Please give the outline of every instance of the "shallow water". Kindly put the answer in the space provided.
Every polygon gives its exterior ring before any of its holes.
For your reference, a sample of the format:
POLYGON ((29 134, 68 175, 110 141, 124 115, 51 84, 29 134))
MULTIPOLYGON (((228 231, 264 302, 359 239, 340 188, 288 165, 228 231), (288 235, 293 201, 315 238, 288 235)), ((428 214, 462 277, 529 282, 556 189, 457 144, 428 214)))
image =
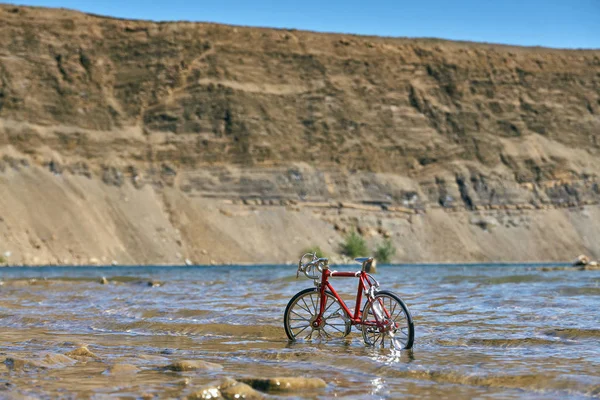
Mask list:
MULTIPOLYGON (((532 266, 410 266, 380 267, 376 276, 383 288, 393 290, 404 299, 413 315, 416 333, 414 350, 399 352, 365 347, 360 333, 354 329, 347 340, 323 343, 287 343, 282 318, 287 301, 299 290, 312 286, 312 280, 296 279, 294 266, 210 267, 85 267, 4 268, 0 270, 0 360, 10 359, 0 366, 0 398, 44 397, 51 398, 162 397, 182 398, 224 378, 296 376, 319 377, 326 381, 327 387, 266 396, 376 398, 586 398, 600 395, 600 271, 542 271, 532 266), (164 371, 165 366, 178 360, 199 360, 220 364, 222 368, 183 372, 164 371), (97 357, 71 360, 58 357, 85 344, 97 357), (131 364, 138 370, 133 373, 108 373, 113 364, 131 364), (103 275, 110 283, 99 284, 103 275)), ((333 280, 335 288, 351 300, 357 282, 349 278, 333 280)))

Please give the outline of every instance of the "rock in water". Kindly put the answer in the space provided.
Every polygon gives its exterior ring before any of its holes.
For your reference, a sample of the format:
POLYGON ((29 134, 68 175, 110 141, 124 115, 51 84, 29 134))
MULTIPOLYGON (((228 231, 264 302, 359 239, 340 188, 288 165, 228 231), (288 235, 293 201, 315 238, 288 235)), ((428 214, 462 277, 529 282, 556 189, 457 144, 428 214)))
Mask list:
POLYGON ((222 369, 222 366, 218 364, 197 360, 182 360, 173 363, 163 368, 171 371, 180 372, 198 370, 218 370, 222 369))
POLYGON ((73 365, 78 362, 72 358, 62 354, 52 353, 48 353, 50 354, 46 354, 42 362, 46 366, 50 368, 60 368, 73 365))
POLYGON ((220 386, 221 395, 226 399, 263 399, 264 397, 261 393, 257 391, 248 385, 244 383, 236 381, 232 379, 226 379, 220 386))
POLYGON ((14 371, 25 371, 39 369, 45 369, 48 367, 37 361, 10 357, 5 357, 4 363, 9 370, 14 371))
POLYGON ((124 376, 128 377, 137 373, 139 370, 137 367, 131 364, 115 364, 108 369, 108 370, 104 372, 110 375, 117 377, 122 377, 124 376))
POLYGON ((72 351, 65 354, 66 356, 73 357, 84 357, 95 358, 99 358, 99 357, 88 349, 87 346, 82 346, 72 351))
POLYGON ((268 392, 297 391, 307 389, 317 389, 326 387, 326 382, 319 378, 291 377, 276 377, 274 378, 249 378, 241 379, 238 381, 248 384, 253 388, 261 391, 268 392))
POLYGON ((600 270, 600 265, 599 263, 595 261, 591 261, 590 263, 582 267, 582 269, 587 270, 600 270))
POLYGON ((579 255, 573 263, 574 266, 584 266, 590 263, 590 259, 588 256, 584 255, 579 255))
POLYGON ((195 392, 186 398, 190 400, 203 399, 237 399, 256 400, 263 399, 264 395, 246 384, 229 378, 217 384, 209 385, 195 392))
POLYGON ((40 369, 57 368, 62 368, 73 365, 78 361, 65 355, 53 353, 48 353, 41 359, 32 359, 8 357, 4 360, 4 363, 9 370, 20 371, 27 371, 40 369))

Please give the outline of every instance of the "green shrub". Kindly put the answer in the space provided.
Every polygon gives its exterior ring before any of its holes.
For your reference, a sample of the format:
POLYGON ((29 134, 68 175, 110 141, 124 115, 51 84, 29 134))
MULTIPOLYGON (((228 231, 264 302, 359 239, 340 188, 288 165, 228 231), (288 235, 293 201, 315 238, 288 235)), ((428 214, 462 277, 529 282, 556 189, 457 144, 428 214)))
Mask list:
POLYGON ((391 240, 387 239, 382 243, 378 246, 375 251, 375 257, 378 262, 383 264, 390 263, 391 259, 396 253, 396 249, 392 244, 391 240))
POLYGON ((4 257, 0 255, 0 264, 5 264, 7 262, 5 258, 4 257))
POLYGON ((315 245, 316 246, 312 246, 304 250, 303 254, 308 253, 316 253, 316 256, 319 258, 323 258, 327 257, 320 247, 315 245))
POLYGON ((351 232, 345 239, 345 242, 341 244, 342 253, 349 257, 354 258, 362 256, 367 256, 369 252, 367 246, 365 239, 362 236, 355 232, 351 232))

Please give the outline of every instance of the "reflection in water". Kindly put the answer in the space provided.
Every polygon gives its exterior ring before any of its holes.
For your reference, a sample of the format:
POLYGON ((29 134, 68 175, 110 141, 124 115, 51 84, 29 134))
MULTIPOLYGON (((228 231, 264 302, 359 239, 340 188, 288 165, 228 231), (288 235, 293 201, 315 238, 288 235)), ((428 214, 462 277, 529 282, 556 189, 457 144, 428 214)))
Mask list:
MULTIPOLYGON (((493 397, 508 398, 569 398, 600 396, 600 354, 598 350, 600 327, 598 323, 600 271, 545 271, 517 266, 491 267, 379 267, 378 279, 384 288, 395 291, 405 300, 415 319, 415 350, 402 352, 364 347, 361 334, 355 328, 348 338, 328 343, 289 343, 283 330, 283 311, 290 297, 313 282, 293 279, 294 267, 198 267, 6 268, 0 270, 0 360, 0 396, 87 397, 132 396, 183 397, 204 391, 217 395, 215 383, 227 378, 235 379, 278 376, 323 378, 327 383, 326 388, 296 389, 290 393, 296 397, 339 396, 350 398, 376 397, 453 398, 493 397), (85 344, 95 356, 68 358, 63 355, 85 344)), ((355 293, 355 280, 335 279, 336 289, 349 295, 355 293)))
POLYGON ((414 353, 414 349, 406 350, 399 351, 394 349, 388 349, 385 351, 381 351, 378 349, 367 349, 373 354, 370 359, 375 362, 380 363, 386 365, 401 363, 409 363, 415 360, 414 353))
POLYGON ((385 381, 380 377, 371 380, 372 389, 370 393, 372 395, 383 395, 386 388, 385 381))

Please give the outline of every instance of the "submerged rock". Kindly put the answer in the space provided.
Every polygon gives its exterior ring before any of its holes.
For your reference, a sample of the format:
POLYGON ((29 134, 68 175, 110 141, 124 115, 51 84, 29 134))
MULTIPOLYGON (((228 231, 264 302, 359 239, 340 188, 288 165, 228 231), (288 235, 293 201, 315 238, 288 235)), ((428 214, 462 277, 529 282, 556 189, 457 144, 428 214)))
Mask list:
POLYGON ((186 397, 191 400, 200 399, 224 399, 228 400, 233 399, 244 399, 248 400, 259 399, 263 399, 264 395, 246 384, 230 378, 228 378, 218 384, 208 385, 186 397))
POLYGON ((65 355, 53 353, 49 353, 44 356, 44 358, 38 359, 30 359, 14 357, 6 357, 4 361, 5 366, 10 370, 17 371, 27 371, 40 369, 57 368, 62 368, 73 365, 78 361, 65 355))
POLYGON ((223 368, 221 365, 213 363, 197 360, 183 360, 172 363, 163 368, 170 371, 181 372, 199 370, 219 370, 223 368))
POLYGON ((220 391, 223 398, 228 399, 263 399, 264 397, 261 393, 257 391, 250 386, 242 382, 237 381, 232 379, 228 379, 221 384, 220 391))
POLYGON ((567 328, 561 328, 559 329, 554 329, 544 332, 546 335, 559 337, 565 339, 570 339, 574 340, 581 339, 600 339, 600 329, 589 329, 567 328))
POLYGON ((135 365, 129 364, 115 364, 108 368, 104 373, 117 377, 124 376, 128 376, 136 374, 139 370, 135 365))
POLYGON ((36 360, 30 360, 19 358, 9 357, 5 357, 4 363, 9 370, 16 371, 25 371, 39 369, 45 369, 48 367, 40 362, 36 360))
POLYGON ((293 377, 275 377, 273 378, 247 378, 239 379, 239 381, 248 384, 253 388, 262 391, 267 392, 296 391, 306 389, 317 389, 326 387, 326 382, 319 378, 293 377))
POLYGON ((77 363, 77 360, 62 354, 54 353, 46 354, 42 362, 48 367, 53 368, 59 368, 73 365, 73 364, 77 363))

